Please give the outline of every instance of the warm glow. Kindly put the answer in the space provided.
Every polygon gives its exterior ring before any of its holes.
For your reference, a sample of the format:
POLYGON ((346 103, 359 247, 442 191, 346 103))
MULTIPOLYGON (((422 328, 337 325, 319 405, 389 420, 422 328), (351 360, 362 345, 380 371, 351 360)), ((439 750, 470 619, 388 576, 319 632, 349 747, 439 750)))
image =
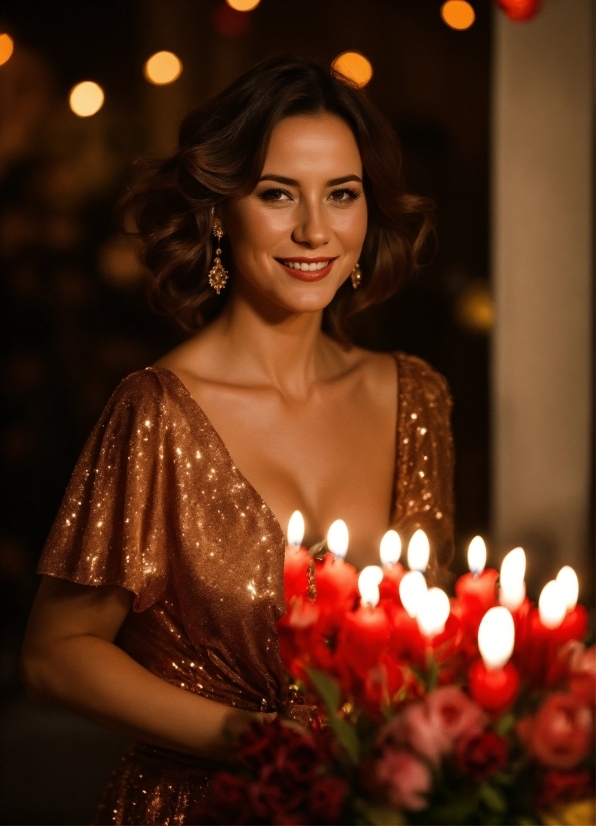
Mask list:
POLYGON ((504 607, 494 607, 489 609, 482 619, 478 632, 478 646, 484 663, 487 669, 495 669, 502 668, 510 658, 513 652, 515 639, 515 628, 513 618, 509 610, 504 607))
POLYGON ((428 537, 422 529, 417 529, 413 535, 409 543, 407 555, 408 565, 411 570, 419 571, 423 573, 426 569, 428 565, 430 553, 430 549, 428 537))
POLYGON ((287 533, 287 543, 290 545, 301 546, 304 535, 305 527, 304 518, 299 510, 295 510, 289 519, 287 533))
POLYGON ((380 559, 382 565, 395 565, 399 560, 401 553, 401 541, 398 533, 394 530, 388 530, 384 535, 380 544, 380 559))
POLYGON ((378 604, 380 596, 378 586, 383 578, 383 574, 382 569, 378 566, 366 566, 359 575, 358 580, 358 587, 361 598, 362 605, 370 605, 374 607, 378 604))
POLYGON ((474 574, 481 574, 486 564, 487 554, 485 543, 481 536, 475 536, 470 542, 467 554, 469 570, 474 574))
POLYGON ((8 34, 4 33, 0 35, 0 65, 2 65, 8 61, 12 55, 14 50, 14 43, 11 37, 8 34))
POLYGON ((554 629, 559 627, 563 621, 567 612, 566 595, 562 586, 555 580, 550 580, 544 587, 540 595, 538 604, 540 621, 543 626, 549 629, 554 629))
POLYGON ((511 611, 516 610, 522 603, 525 597, 526 592, 524 579, 526 568, 526 558, 525 553, 521 547, 517 547, 511 551, 505 556, 501 565, 500 574, 500 603, 511 611))
POLYGON ((237 11, 243 12, 247 12, 251 11, 256 8, 259 4, 261 0, 226 0, 227 4, 233 9, 237 11))
POLYGON ((336 57, 332 63, 332 68, 360 88, 364 87, 372 78, 373 71, 372 66, 369 60, 361 54, 357 52, 347 51, 336 57))
POLYGON ((176 55, 168 51, 161 51, 156 53, 147 60, 144 66, 144 76, 150 82, 156 85, 165 85, 173 82, 178 79, 182 72, 182 63, 176 55))
POLYGON ((80 117, 88 117, 94 115, 100 110, 104 102, 104 95, 103 91, 99 85, 92 81, 84 81, 74 86, 70 93, 69 100, 70 107, 74 114, 80 117))
POLYGON ((410 571, 405 574, 401 580, 399 586, 399 591, 400 599, 404 608, 411 618, 415 618, 421 605, 422 600, 427 590, 427 586, 424 576, 418 571, 410 571))
POLYGON ((420 632, 425 636, 432 637, 443 632, 450 613, 450 603, 447 594, 439 588, 435 587, 430 587, 422 596, 416 618, 420 632))
POLYGON ((346 524, 343 520, 339 519, 332 523, 327 534, 327 547, 330 552, 334 554, 336 558, 345 558, 347 552, 349 541, 349 532, 346 524))
POLYGON ((445 23, 450 27, 457 30, 465 30, 471 27, 475 20, 475 13, 473 8, 470 3, 463 0, 448 0, 441 6, 441 16, 445 23))
POLYGON ((567 610, 570 611, 576 607, 579 593, 579 584, 577 575, 572 567, 568 566, 564 566, 557 575, 556 580, 563 592, 565 598, 567 610))

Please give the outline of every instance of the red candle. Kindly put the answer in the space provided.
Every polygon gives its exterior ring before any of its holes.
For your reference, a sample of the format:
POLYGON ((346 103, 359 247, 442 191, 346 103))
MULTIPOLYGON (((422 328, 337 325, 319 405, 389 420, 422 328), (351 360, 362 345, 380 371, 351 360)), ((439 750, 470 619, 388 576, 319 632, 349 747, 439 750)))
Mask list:
POLYGON ((300 547, 293 545, 287 545, 286 548, 284 564, 284 588, 286 605, 288 605, 293 597, 306 597, 308 593, 309 582, 308 581, 308 571, 311 559, 306 548, 300 547))
POLYGON ((588 612, 584 606, 578 604, 572 610, 568 612, 560 626, 553 630, 553 638, 556 644, 560 645, 568 641, 573 640, 582 641, 586 635, 588 624, 588 612))
POLYGON ((455 592, 466 612, 483 615, 492 607, 496 606, 498 602, 496 591, 496 584, 499 574, 497 570, 489 568, 484 570, 479 574, 467 573, 460 577, 455 584, 455 592))
POLYGON ((338 653, 356 672, 363 675, 371 668, 378 664, 380 656, 388 647, 391 634, 390 622, 383 608, 366 605, 359 607, 355 612, 346 613, 339 638, 338 653))
POLYGON ((507 662, 503 668, 488 669, 482 660, 477 660, 471 667, 469 671, 469 686, 472 697, 486 710, 496 713, 503 711, 513 703, 518 693, 520 682, 520 677, 515 667, 511 662, 507 662))
POLYGON ((401 601, 399 595, 399 584, 405 573, 405 569, 401 563, 397 562, 396 564, 383 566, 383 579, 379 586, 380 595, 381 599, 388 599, 401 606, 401 601))

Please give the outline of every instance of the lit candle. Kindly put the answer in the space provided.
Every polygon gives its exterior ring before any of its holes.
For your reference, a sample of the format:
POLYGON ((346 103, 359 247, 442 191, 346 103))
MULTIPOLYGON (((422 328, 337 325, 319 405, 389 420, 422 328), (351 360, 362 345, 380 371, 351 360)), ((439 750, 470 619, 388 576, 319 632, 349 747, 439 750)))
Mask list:
POLYGON ((422 529, 417 529, 409 542, 407 555, 409 568, 413 571, 425 572, 428 565, 430 553, 430 549, 428 537, 422 529))
POLYGON ((467 555, 470 572, 459 578, 455 585, 456 596, 461 601, 463 609, 463 618, 475 634, 482 615, 490 608, 496 605, 496 581, 499 575, 495 569, 490 568, 485 570, 487 555, 485 543, 481 536, 476 536, 470 542, 467 555))
POLYGON ((379 587, 383 574, 379 566, 365 566, 358 578, 358 589, 360 593, 361 605, 354 611, 345 614, 338 644, 338 656, 343 659, 358 673, 362 676, 371 668, 378 664, 379 658, 388 645, 391 632, 391 624, 384 610, 377 606, 379 599, 379 587))
POLYGON ((526 591, 524 577, 525 577, 526 563, 525 553, 521 547, 517 547, 511 551, 505 556, 501 565, 500 574, 500 604, 511 611, 517 610, 522 604, 525 598, 526 591))
POLYGON ((401 540, 398 534, 395 530, 390 530, 386 532, 381 541, 380 548, 380 557, 383 568, 383 579, 379 586, 381 597, 390 600, 394 603, 400 604, 399 593, 399 584, 405 572, 403 566, 399 561, 401 554, 401 540))
POLYGON ((378 603, 380 598, 379 589, 379 585, 383 577, 383 570, 378 566, 366 566, 359 575, 358 580, 358 588, 361 598, 361 604, 375 607, 378 603))
POLYGON ((550 580, 543 588, 540 595, 538 604, 539 618, 542 625, 546 628, 552 630, 558 628, 562 623, 567 613, 567 605, 565 592, 560 583, 555 580, 550 580))
POLYGON ((330 527, 327 533, 326 545, 330 553, 325 554, 324 560, 316 563, 316 580, 317 594, 316 601, 322 615, 326 633, 331 633, 341 625, 345 612, 351 610, 358 596, 357 585, 358 574, 355 568, 344 560, 349 542, 349 532, 344 520, 338 519, 330 527))
POLYGON ((475 536, 469 544, 467 556, 469 571, 477 577, 482 573, 485 567, 487 558, 487 552, 485 543, 481 536, 475 536))
POLYGON ((425 637, 430 638, 442 633, 445 629, 445 625, 450 614, 450 604, 448 596, 444 591, 437 587, 432 587, 423 593, 416 616, 418 627, 420 631, 425 637))
POLYGON ((428 589, 423 574, 418 571, 409 571, 402 577, 399 587, 399 593, 402 604, 404 608, 410 617, 415 618, 420 607, 422 599, 428 589))
POLYGON ((346 524, 343 520, 339 519, 333 522, 327 533, 327 549, 334 555, 336 559, 345 559, 349 543, 349 532, 346 524))
POLYGON ((287 532, 287 543, 288 545, 300 547, 302 544, 305 528, 304 518, 299 510, 295 510, 292 514, 289 520, 287 532))
POLYGON ((497 606, 488 610, 480 624, 478 632, 478 645, 482 659, 475 662, 470 669, 469 674, 470 691, 475 700, 486 709, 495 712, 501 711, 513 702, 518 692, 520 680, 518 672, 509 660, 513 652, 515 639, 515 627, 512 615, 506 607, 497 606))
POLYGON ((567 611, 573 611, 577 604, 579 592, 579 583, 577 575, 573 568, 567 565, 562 567, 557 575, 556 580, 563 592, 566 604, 567 611))

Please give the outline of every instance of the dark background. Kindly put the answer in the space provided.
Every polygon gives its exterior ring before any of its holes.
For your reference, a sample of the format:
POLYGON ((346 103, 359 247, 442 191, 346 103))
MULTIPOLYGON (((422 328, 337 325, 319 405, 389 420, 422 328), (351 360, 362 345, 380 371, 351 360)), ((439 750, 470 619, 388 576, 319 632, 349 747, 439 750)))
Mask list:
POLYGON ((368 93, 395 125, 403 146, 406 177, 411 191, 432 196, 437 204, 438 251, 431 265, 397 297, 371 312, 360 323, 359 343, 380 350, 401 349, 427 359, 448 378, 454 397, 453 425, 456 445, 457 568, 464 568, 467 543, 476 532, 487 536, 489 525, 489 381, 490 315, 488 211, 491 3, 476 1, 477 22, 466 32, 453 31, 442 22, 436 0, 265 0, 248 16, 230 12, 220 0, 121 1, 107 0, 5 0, 0 9, 0 29, 15 38, 15 54, 0 70, 0 300, 2 347, 0 440, 3 518, 0 530, 0 689, 3 697, 0 807, 4 823, 86 823, 121 741, 91 725, 58 711, 34 707, 21 698, 16 664, 23 628, 36 586, 35 566, 79 451, 112 390, 123 376, 152 362, 183 338, 170 322, 150 314, 145 303, 146 275, 135 261, 134 249, 119 236, 112 211, 138 154, 165 154, 173 148, 177 125, 183 114, 261 58, 285 50, 301 50, 329 62, 347 48, 362 51, 374 66, 368 93), (143 62, 161 48, 176 52, 185 67, 181 78, 170 86, 152 87, 142 77, 143 62), (76 118, 67 107, 68 92, 75 83, 89 79, 97 81, 107 94, 103 110, 89 119, 76 118))

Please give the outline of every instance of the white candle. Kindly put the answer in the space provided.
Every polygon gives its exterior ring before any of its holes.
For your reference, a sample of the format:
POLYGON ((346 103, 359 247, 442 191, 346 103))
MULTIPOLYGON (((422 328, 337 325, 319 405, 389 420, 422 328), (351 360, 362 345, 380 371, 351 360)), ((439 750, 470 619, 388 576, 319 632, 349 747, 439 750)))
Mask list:
POLYGON ((579 583, 577 575, 573 568, 566 565, 558 572, 556 579, 564 594, 566 603, 567 611, 571 611, 576 607, 579 593, 579 583))
POLYGON ((512 612, 520 607, 524 600, 526 592, 524 579, 526 567, 526 558, 525 553, 521 547, 517 547, 511 551, 505 556, 501 565, 500 574, 500 603, 512 612))
POLYGON ((404 608, 411 618, 415 618, 421 603, 422 598, 428 589, 423 574, 418 571, 410 571, 405 574, 401 580, 399 586, 400 599, 404 608))
POLYGON ((409 568, 413 571, 425 572, 429 562, 430 550, 429 542, 428 538, 423 530, 417 529, 413 535, 409 543, 407 555, 409 568))
POLYGON ((423 635, 430 638, 444 631, 446 622, 450 614, 450 603, 447 594, 439 588, 435 587, 430 587, 422 596, 416 616, 417 623, 420 631, 423 635))
POLYGON ((487 552, 485 542, 481 536, 475 536, 469 544, 467 557, 468 561, 468 565, 470 572, 476 576, 480 575, 485 568, 487 557, 487 552))
POLYGON ((388 566, 395 565, 399 560, 401 553, 401 540, 398 534, 395 530, 388 530, 384 535, 380 544, 380 554, 381 564, 384 566, 388 566))
POLYGON ((333 522, 328 531, 327 536, 327 546, 330 552, 337 558, 344 559, 347 553, 349 541, 349 532, 346 524, 343 520, 339 519, 333 522))
POLYGON ((290 545, 301 546, 303 540, 305 528, 304 518, 299 510, 295 510, 292 514, 289 520, 287 532, 287 544, 290 545))
POLYGON ((478 645, 485 667, 489 670, 502 669, 513 653, 515 637, 515 628, 513 618, 510 612, 507 608, 500 606, 490 608, 481 620, 478 632, 478 645))
POLYGON ((543 626, 549 629, 554 629, 559 627, 563 621, 567 612, 567 604, 564 590, 556 580, 550 580, 543 588, 540 595, 538 604, 540 621, 543 626))
POLYGON ((362 604, 374 607, 378 604, 380 597, 378 586, 383 577, 382 569, 378 566, 366 566, 359 575, 358 580, 358 587, 362 604))

